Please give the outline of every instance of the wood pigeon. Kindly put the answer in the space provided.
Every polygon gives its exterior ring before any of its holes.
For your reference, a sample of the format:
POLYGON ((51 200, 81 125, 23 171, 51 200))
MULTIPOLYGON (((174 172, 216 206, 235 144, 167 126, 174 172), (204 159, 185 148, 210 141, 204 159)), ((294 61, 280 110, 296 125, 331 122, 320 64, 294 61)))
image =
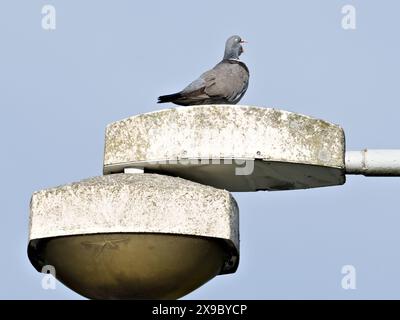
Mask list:
POLYGON ((246 42, 239 36, 235 35, 228 38, 225 45, 225 51, 223 59, 211 70, 207 71, 181 91, 173 94, 160 96, 157 103, 162 103, 171 102, 178 105, 186 106, 193 105, 216 104, 234 104, 238 103, 245 93, 248 87, 249 77, 249 71, 246 65, 238 59, 243 52, 242 44, 246 42))

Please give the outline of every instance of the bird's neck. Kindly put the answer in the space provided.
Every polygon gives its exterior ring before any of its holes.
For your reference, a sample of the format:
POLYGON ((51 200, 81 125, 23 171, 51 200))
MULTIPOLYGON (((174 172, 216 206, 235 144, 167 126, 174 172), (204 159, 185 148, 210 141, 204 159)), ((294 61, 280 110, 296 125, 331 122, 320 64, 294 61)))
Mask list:
POLYGON ((242 61, 238 58, 224 58, 222 61, 237 63, 242 63, 242 61))
POLYGON ((226 52, 225 51, 223 59, 226 60, 239 60, 239 56, 235 53, 233 52, 228 52, 230 51, 226 52))
POLYGON ((239 57, 235 57, 230 55, 225 55, 223 59, 223 60, 238 61, 239 61, 239 57))

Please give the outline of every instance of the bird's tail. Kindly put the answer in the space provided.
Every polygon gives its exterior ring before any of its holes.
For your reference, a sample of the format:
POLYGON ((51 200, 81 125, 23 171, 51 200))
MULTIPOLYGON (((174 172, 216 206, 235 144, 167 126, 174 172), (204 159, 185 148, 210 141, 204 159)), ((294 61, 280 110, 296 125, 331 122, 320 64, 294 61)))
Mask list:
POLYGON ((182 97, 182 94, 178 92, 173 94, 165 95, 158 97, 158 102, 156 103, 162 103, 173 102, 182 97))

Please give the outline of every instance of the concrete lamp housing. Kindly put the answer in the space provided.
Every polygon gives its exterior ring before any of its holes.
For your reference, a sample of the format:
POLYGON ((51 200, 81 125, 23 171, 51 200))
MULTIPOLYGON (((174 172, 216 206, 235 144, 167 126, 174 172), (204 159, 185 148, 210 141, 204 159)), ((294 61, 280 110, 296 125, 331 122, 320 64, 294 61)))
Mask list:
POLYGON ((37 192, 33 195, 31 203, 31 223, 28 253, 30 260, 37 270, 41 271, 43 267, 49 265, 54 267, 58 279, 68 287, 86 297, 98 299, 176 299, 194 290, 218 274, 233 273, 239 264, 238 206, 229 192, 178 178, 153 174, 116 174, 107 176, 93 178, 63 186, 37 192))
POLYGON ((129 167, 142 169, 146 172, 154 172, 177 176, 208 185, 232 191, 286 190, 338 185, 345 183, 345 140, 343 130, 338 126, 325 121, 285 111, 268 108, 228 105, 179 107, 134 116, 108 125, 106 130, 104 164, 103 174, 118 173, 129 167))

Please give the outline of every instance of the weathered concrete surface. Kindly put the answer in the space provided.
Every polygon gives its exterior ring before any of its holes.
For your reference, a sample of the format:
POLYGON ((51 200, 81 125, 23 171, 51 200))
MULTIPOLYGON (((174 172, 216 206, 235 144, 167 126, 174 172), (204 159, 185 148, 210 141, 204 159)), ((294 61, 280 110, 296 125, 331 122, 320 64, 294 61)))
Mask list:
POLYGON ((148 171, 174 175, 198 182, 233 191, 277 190, 307 188, 342 184, 345 180, 344 173, 344 155, 345 149, 344 132, 340 127, 321 120, 285 111, 268 108, 234 105, 180 107, 134 116, 108 125, 106 130, 104 164, 104 174, 121 172, 128 167, 142 167, 148 171), (240 175, 236 174, 237 163, 229 164, 221 164, 217 161, 224 159, 253 161, 254 169, 250 174, 240 175), (211 164, 209 159, 217 160, 211 164))
POLYGON ((223 239, 233 249, 223 273, 233 272, 237 268, 239 244, 238 208, 236 202, 229 192, 178 178, 153 174, 116 174, 105 176, 97 177, 66 185, 36 192, 32 196, 30 209, 30 233, 29 238, 32 244, 38 239, 65 236, 94 234, 129 233, 160 233, 208 237, 223 239))

